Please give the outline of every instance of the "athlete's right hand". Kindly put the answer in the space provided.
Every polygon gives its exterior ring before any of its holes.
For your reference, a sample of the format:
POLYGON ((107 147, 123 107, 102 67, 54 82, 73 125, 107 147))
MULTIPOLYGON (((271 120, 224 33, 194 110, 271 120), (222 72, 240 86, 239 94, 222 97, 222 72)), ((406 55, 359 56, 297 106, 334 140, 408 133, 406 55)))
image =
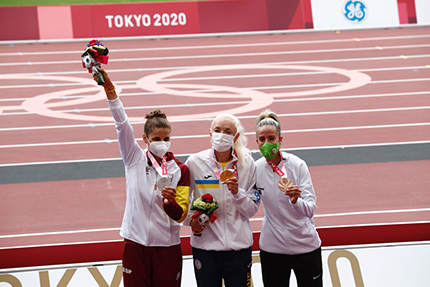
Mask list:
POLYGON ((190 225, 193 232, 193 234, 198 235, 202 233, 205 228, 206 224, 201 226, 197 219, 191 219, 190 225))
MULTIPOLYGON (((106 89, 104 90, 108 90, 114 88, 114 86, 106 71, 102 68, 98 68, 98 71, 102 73, 105 81, 105 84, 102 86, 106 89)), ((93 74, 93 78, 97 83, 97 75, 95 74, 93 74)))

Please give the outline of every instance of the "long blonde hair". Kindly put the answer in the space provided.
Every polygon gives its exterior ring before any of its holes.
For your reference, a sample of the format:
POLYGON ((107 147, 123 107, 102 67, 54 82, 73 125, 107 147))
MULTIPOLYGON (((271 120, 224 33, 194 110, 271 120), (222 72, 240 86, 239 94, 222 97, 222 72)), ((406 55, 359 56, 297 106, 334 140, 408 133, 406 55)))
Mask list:
POLYGON ((233 148, 235 151, 239 162, 242 166, 247 167, 247 163, 246 162, 245 157, 251 153, 247 147, 247 145, 248 141, 246 136, 245 135, 245 130, 240 121, 237 117, 231 114, 225 113, 216 116, 214 120, 212 121, 211 128, 212 129, 215 122, 220 119, 226 118, 231 120, 234 124, 238 134, 239 132, 239 136, 237 139, 234 143, 233 148))

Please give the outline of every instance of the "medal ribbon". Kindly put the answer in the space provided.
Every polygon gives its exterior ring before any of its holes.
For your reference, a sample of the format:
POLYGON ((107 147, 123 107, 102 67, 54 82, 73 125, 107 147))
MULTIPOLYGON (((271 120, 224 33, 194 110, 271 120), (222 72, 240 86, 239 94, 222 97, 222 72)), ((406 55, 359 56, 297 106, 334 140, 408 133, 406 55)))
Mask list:
POLYGON ((233 164, 233 168, 236 178, 239 179, 239 177, 237 167, 237 162, 236 160, 233 164))
MULTIPOLYGON (((215 157, 214 150, 212 150, 212 155, 210 158, 210 163, 211 167, 214 172, 216 177, 219 179, 220 179, 220 175, 221 171, 219 167, 216 163, 213 158, 215 157)), ((237 165, 237 161, 233 162, 233 168, 236 178, 239 178, 238 174, 237 165)), ((237 158, 236 152, 234 150, 234 154, 237 158)))
POLYGON ((282 169, 281 169, 275 164, 270 160, 266 160, 269 165, 273 170, 275 172, 281 177, 283 177, 285 174, 286 173, 284 165, 282 159, 282 155, 280 152, 282 167, 282 169))
POLYGON ((160 176, 166 176, 167 174, 167 163, 166 156, 163 156, 162 159, 162 163, 161 167, 154 157, 149 151, 146 151, 147 155, 151 162, 153 167, 156 169, 160 176))

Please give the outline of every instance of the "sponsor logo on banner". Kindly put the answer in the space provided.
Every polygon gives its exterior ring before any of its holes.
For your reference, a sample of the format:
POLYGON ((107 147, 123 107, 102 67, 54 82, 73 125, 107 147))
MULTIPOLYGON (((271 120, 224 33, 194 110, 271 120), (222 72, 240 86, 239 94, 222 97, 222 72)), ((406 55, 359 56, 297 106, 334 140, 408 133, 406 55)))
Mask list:
POLYGON ((343 14, 348 21, 354 23, 359 23, 365 20, 367 16, 368 12, 368 10, 366 4, 362 1, 350 0, 345 2, 342 8, 342 10, 343 14))
POLYGON ((343 29, 380 28, 387 27, 395 27, 399 25, 399 12, 397 0, 310 0, 312 7, 312 16, 315 29, 319 30, 324 29, 334 29, 338 30, 343 29))

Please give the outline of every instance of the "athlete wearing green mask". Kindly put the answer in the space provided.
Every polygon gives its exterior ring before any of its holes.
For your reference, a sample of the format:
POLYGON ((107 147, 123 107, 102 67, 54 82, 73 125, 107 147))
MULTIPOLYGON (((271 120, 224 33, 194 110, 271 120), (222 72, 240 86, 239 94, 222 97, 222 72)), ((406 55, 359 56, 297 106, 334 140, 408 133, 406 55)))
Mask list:
POLYGON ((261 191, 261 198, 263 202, 265 215, 263 221, 259 244, 261 265, 264 285, 266 287, 285 287, 289 286, 291 270, 295 273, 299 287, 322 286, 322 276, 321 241, 316 230, 313 219, 316 208, 316 198, 310 174, 306 164, 303 160, 290 153, 279 151, 282 141, 280 121, 277 115, 270 111, 265 111, 258 116, 256 128, 256 141, 263 156, 256 163, 256 188, 261 191), (292 183, 283 185, 284 182, 292 183))
POLYGON ((265 158, 270 160, 274 157, 279 153, 280 143, 281 142, 275 143, 265 142, 263 145, 259 146, 259 149, 262 154, 265 158))

